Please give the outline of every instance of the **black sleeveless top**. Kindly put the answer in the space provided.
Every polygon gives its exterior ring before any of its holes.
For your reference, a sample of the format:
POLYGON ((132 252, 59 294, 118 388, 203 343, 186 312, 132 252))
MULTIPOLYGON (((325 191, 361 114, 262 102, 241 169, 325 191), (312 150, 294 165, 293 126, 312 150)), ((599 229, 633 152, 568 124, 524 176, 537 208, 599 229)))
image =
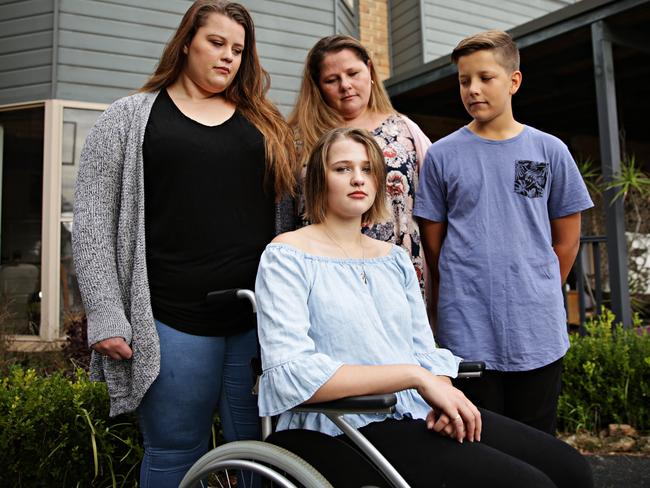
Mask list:
POLYGON ((255 318, 248 303, 240 302, 208 306, 205 297, 209 291, 234 288, 253 288, 260 255, 274 234, 274 194, 265 184, 265 160, 264 139, 258 129, 237 111, 228 120, 217 126, 204 126, 181 113, 163 88, 153 105, 144 136, 145 225, 147 266, 153 313, 156 319, 178 330, 196 335, 217 336, 239 333, 255 326, 255 318))

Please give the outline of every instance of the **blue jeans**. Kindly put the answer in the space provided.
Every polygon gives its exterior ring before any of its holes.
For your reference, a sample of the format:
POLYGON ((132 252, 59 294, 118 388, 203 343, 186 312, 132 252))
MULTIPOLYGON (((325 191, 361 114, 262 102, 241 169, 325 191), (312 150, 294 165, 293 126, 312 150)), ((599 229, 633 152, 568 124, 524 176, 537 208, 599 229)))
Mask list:
POLYGON ((252 374, 250 366, 250 359, 257 355, 257 340, 255 330, 228 337, 203 337, 180 332, 156 320, 156 325, 160 340, 161 358, 160 374, 145 395, 138 409, 140 428, 143 435, 145 452, 141 467, 140 484, 141 488, 177 488, 184 475, 194 462, 208 450, 211 433, 211 426, 214 412, 218 407, 225 440, 260 439, 260 429, 256 399, 252 394, 252 374))

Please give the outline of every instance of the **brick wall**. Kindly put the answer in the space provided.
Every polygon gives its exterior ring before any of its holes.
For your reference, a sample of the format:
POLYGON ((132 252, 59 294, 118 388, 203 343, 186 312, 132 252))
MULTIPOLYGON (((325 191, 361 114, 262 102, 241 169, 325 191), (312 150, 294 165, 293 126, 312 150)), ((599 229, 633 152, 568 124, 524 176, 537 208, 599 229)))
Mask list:
POLYGON ((379 75, 380 79, 384 80, 390 76, 390 60, 388 42, 388 0, 360 0, 359 4, 360 16, 360 40, 365 47, 369 50, 379 75))

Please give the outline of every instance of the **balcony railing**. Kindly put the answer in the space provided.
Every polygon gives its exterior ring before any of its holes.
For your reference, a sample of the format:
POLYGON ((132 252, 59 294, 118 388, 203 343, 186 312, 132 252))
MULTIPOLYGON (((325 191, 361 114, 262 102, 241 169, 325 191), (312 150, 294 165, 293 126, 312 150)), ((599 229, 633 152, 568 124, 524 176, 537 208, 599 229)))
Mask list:
POLYGON ((567 319, 570 325, 577 326, 582 330, 588 315, 596 315, 600 312, 603 302, 603 284, 601 251, 606 248, 606 236, 587 236, 581 238, 579 250, 572 270, 573 282, 569 291, 565 285, 563 290, 567 319))

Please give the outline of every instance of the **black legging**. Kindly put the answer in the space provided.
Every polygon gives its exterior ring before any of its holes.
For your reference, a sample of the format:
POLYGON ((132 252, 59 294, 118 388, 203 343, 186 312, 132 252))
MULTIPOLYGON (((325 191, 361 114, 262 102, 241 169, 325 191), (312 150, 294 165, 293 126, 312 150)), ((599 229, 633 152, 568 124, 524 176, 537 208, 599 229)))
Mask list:
MULTIPOLYGON (((483 428, 480 442, 465 441, 462 445, 456 441, 427 430, 423 420, 388 420, 371 424, 360 429, 406 480, 412 488, 436 487, 457 488, 466 487, 533 488, 537 487, 552 488, 589 488, 594 485, 590 466, 580 454, 568 445, 545 433, 489 411, 481 410, 483 428)), ((313 431, 293 430, 273 434, 268 441, 293 451, 315 467, 337 488, 358 488, 365 485, 390 487, 357 451, 351 448, 345 436, 334 438, 313 431)))

